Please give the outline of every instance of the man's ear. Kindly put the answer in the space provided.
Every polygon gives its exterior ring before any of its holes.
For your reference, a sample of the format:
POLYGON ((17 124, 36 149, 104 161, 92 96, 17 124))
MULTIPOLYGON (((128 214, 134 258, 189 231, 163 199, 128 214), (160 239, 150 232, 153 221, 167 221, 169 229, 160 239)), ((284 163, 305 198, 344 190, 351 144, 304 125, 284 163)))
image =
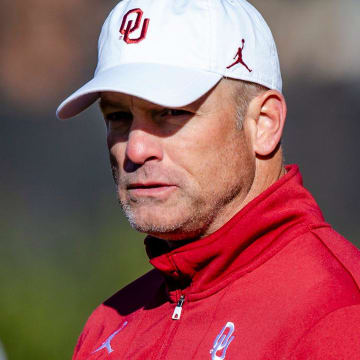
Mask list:
POLYGON ((286 117, 287 109, 286 102, 282 94, 275 90, 269 90, 258 96, 250 102, 247 114, 247 119, 250 123, 252 143, 255 154, 261 156, 269 156, 277 147, 280 142, 282 135, 286 117))

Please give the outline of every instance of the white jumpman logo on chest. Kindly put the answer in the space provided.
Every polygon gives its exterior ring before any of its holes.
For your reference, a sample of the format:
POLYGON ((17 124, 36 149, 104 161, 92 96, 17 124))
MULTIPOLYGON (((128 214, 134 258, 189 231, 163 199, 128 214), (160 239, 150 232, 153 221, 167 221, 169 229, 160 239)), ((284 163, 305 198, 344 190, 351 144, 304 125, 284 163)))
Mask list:
POLYGON ((106 349, 109 354, 113 352, 114 351, 111 346, 111 342, 112 340, 128 323, 129 322, 125 321, 120 328, 110 335, 107 339, 99 348, 92 352, 95 353, 103 349, 106 349))

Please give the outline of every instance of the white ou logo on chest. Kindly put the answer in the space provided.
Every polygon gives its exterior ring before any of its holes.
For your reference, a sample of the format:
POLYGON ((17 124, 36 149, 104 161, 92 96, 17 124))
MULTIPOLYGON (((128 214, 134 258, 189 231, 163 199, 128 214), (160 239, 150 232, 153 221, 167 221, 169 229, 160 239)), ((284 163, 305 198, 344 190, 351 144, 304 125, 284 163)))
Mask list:
POLYGON ((216 338, 214 342, 213 347, 210 351, 211 356, 211 360, 224 360, 226 355, 226 352, 230 344, 234 338, 232 335, 235 329, 234 323, 230 322, 227 322, 227 323, 216 338))

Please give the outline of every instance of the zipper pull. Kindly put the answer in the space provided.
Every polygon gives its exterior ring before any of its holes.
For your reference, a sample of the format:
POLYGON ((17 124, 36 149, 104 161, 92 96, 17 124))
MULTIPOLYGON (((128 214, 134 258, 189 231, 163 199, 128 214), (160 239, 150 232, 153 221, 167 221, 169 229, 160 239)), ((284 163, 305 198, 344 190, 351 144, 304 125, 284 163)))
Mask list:
POLYGON ((180 319, 182 310, 183 304, 185 300, 185 296, 183 295, 182 294, 174 310, 172 317, 173 320, 178 320, 180 319))

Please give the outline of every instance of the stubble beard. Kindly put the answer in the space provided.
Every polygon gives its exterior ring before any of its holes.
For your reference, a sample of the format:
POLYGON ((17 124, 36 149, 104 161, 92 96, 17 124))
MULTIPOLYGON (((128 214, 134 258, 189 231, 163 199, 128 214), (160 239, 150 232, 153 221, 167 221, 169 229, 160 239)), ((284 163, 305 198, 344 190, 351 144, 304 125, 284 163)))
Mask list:
POLYGON ((118 169, 116 165, 112 162, 111 167, 112 173, 115 184, 116 194, 120 205, 123 212, 129 223, 132 228, 140 232, 156 236, 163 237, 167 237, 166 234, 175 234, 179 232, 181 228, 183 228, 186 223, 192 221, 185 221, 161 222, 160 220, 156 221, 149 221, 136 215, 136 211, 135 207, 146 206, 146 199, 140 199, 132 200, 126 197, 122 198, 121 193, 121 188, 125 193, 126 184, 124 184, 124 179, 121 178, 118 173, 118 169))
MULTIPOLYGON (((112 168, 114 180, 116 185, 116 190, 119 203, 124 214, 133 229, 165 240, 180 240, 200 238, 205 234, 219 212, 241 192, 242 187, 239 183, 237 187, 230 183, 219 192, 214 191, 210 194, 206 194, 200 197, 198 192, 196 197, 181 190, 177 190, 180 194, 176 202, 167 208, 165 203, 161 210, 153 210, 151 218, 139 215, 137 210, 142 206, 151 206, 147 199, 131 199, 126 197, 122 198, 120 189, 125 187, 118 181, 119 178, 117 168, 112 168), (173 218, 162 219, 162 214, 173 214, 173 218)), ((224 178, 227 176, 222 174, 224 178)))
POLYGON ((191 199, 181 199, 182 206, 178 205, 176 209, 172 207, 167 208, 165 204, 163 209, 159 210, 153 210, 150 218, 142 216, 137 214, 138 210, 135 208, 151 206, 140 199, 135 202, 126 200, 122 200, 118 190, 118 195, 119 203, 123 212, 133 229, 165 240, 180 240, 200 237, 202 233, 212 221, 214 214, 204 214, 199 210, 204 208, 207 204, 202 201, 191 199), (162 214, 166 214, 163 220, 162 214), (169 214, 173 216, 169 219, 169 214))

